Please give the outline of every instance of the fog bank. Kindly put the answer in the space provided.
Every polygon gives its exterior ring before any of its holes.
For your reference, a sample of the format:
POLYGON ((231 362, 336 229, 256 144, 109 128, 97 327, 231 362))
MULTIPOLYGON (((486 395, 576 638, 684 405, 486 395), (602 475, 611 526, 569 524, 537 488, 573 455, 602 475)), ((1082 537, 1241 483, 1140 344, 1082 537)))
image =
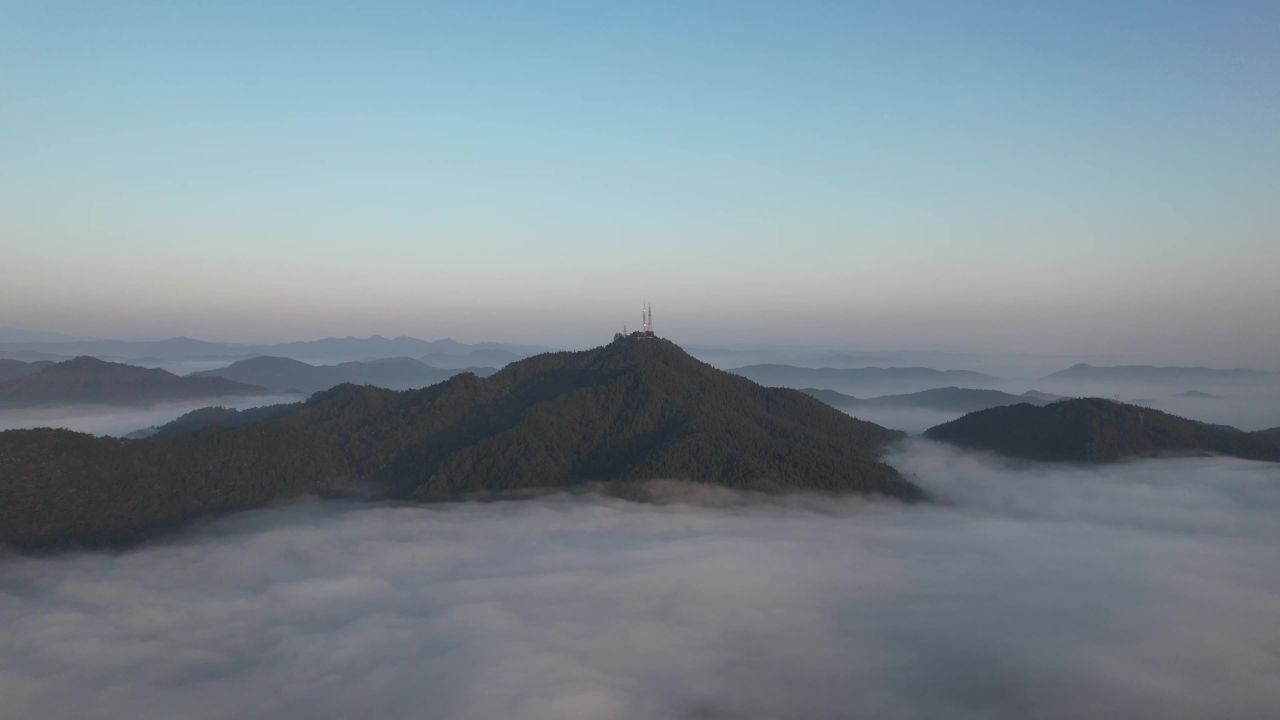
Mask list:
POLYGON ((218 406, 240 409, 301 401, 303 396, 278 394, 237 397, 203 398, 166 402, 135 407, 127 406, 96 405, 51 406, 0 408, 0 431, 12 429, 43 427, 63 428, 98 435, 124 436, 134 431, 169 422, 186 413, 203 407, 218 406))
POLYGON ((1142 461, 1096 469, 1010 464, 916 440, 891 460, 944 502, 932 507, 810 496, 755 503, 726 492, 694 493, 701 503, 639 504, 611 498, 558 496, 516 503, 380 506, 312 502, 238 515, 132 552, 0 559, 0 695, 13 717, 67 718, 400 717, 462 718, 1021 717, 1248 718, 1268 716, 1280 700, 1280 472, 1275 465, 1220 459, 1142 461))

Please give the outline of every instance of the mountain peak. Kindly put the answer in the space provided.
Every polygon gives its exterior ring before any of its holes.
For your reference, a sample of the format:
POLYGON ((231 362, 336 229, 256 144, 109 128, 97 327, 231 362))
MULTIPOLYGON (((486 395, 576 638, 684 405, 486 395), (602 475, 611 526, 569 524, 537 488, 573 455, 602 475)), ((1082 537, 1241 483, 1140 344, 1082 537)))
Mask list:
POLYGON ((545 354, 518 361, 486 379, 468 373, 420 390, 398 391, 344 384, 266 416, 228 423, 225 413, 206 413, 224 427, 187 427, 177 436, 121 442, 73 435, 45 436, 38 432, 0 433, 0 457, 14 458, 6 467, 19 494, 0 501, 20 505, 20 521, 0 539, 27 545, 62 541, 117 542, 193 517, 305 494, 377 494, 425 500, 441 500, 580 485, 674 479, 761 491, 837 491, 881 494, 905 500, 923 499, 925 493, 877 457, 900 433, 853 418, 795 390, 763 387, 700 362, 666 339, 627 338, 591 350, 545 354), (76 482, 75 511, 39 500, 68 482, 76 482), (58 452, 30 450, 61 443, 58 452), (181 454, 168 444, 181 442, 181 454))

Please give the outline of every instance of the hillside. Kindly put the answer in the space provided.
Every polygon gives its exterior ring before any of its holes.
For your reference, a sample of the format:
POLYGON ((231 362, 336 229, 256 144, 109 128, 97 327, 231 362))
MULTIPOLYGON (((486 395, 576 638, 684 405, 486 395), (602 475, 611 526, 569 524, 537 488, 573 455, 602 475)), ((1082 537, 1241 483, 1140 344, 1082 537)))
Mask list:
POLYGON ((1061 401, 1040 407, 1027 404, 999 407, 973 413, 930 429, 925 433, 927 437, 967 447, 991 451, 1008 456, 1050 461, 1110 462, 1127 458, 1182 453, 1212 453, 1259 460, 1280 461, 1280 444, 1263 437, 1229 428, 1216 427, 1147 408, 1094 398, 1061 401))
POLYGON ((40 361, 28 362, 12 359, 0 358, 0 383, 35 373, 55 363, 48 361, 40 361))
POLYGON ((1280 427, 1276 427, 1253 432, 1252 435, 1270 441, 1280 443, 1280 427))
POLYGON ((807 388, 801 391, 835 407, 845 408, 860 407, 904 407, 959 412, 971 412, 988 408, 1023 403, 1042 405, 1054 401, 1041 397, 1045 394, 1033 391, 1020 395, 995 390, 952 387, 944 387, 912 393, 888 395, 866 398, 860 398, 830 390, 807 388))
POLYGON ((940 370, 924 367, 807 368, 781 364, 761 364, 741 367, 728 371, 767 386, 794 387, 815 387, 824 388, 854 385, 879 386, 900 384, 938 384, 951 383, 984 384, 997 381, 995 377, 977 372, 965 370, 940 370))
POLYGON ((494 372, 491 368, 444 369, 432 367, 412 358, 403 357, 366 361, 354 361, 333 365, 313 365, 286 357, 259 356, 235 362, 227 367, 194 373, 194 377, 219 377, 243 383, 258 385, 277 392, 298 391, 309 393, 328 389, 344 383, 371 385, 391 389, 408 389, 424 387, 441 382, 463 371, 484 375, 494 372))
POLYGON ((275 416, 296 408, 296 404, 277 404, 240 410, 218 406, 205 407, 188 412, 165 424, 138 430, 127 435, 128 438, 142 438, 189 434, 210 428, 220 428, 237 427, 266 418, 275 416))
POLYGON ((1046 376, 1044 380, 1069 381, 1130 382, 1151 382, 1181 384, 1236 382, 1279 379, 1280 375, 1270 372, 1239 368, 1221 369, 1194 366, 1190 367, 1137 365, 1099 366, 1082 363, 1046 376))
POLYGON ((0 432, 0 540, 23 546, 127 542, 202 515, 245 508, 301 494, 369 494, 431 500, 586 483, 678 479, 763 491, 804 490, 880 493, 907 500, 923 499, 923 492, 876 458, 881 449, 900 434, 850 417, 797 391, 765 388, 697 361, 666 340, 627 338, 591 351, 539 355, 510 365, 487 379, 467 373, 426 389, 400 392, 342 384, 275 415, 236 427, 218 427, 140 440, 101 438, 54 430, 0 432))
POLYGON ((90 357, 80 357, 47 366, 37 372, 28 374, 0 383, 0 406, 23 406, 77 404, 138 405, 164 401, 198 399, 262 394, 266 390, 259 386, 234 382, 223 378, 209 377, 180 377, 166 371, 104 361, 90 357))

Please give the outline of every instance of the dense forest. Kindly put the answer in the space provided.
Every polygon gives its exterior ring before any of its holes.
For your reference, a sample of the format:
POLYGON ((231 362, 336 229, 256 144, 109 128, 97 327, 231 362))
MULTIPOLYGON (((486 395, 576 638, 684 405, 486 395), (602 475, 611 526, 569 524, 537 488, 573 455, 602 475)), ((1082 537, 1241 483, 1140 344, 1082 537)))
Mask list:
POLYGON ((23 430, 0 433, 0 540, 23 547, 130 542, 202 515, 253 507, 302 494, 387 496, 431 500, 596 482, 678 479, 756 490, 806 490, 880 493, 906 500, 923 499, 924 493, 876 457, 899 433, 852 418, 797 391, 763 387, 700 362, 665 340, 626 338, 592 351, 540 355, 512 364, 487 379, 466 373, 426 389, 401 392, 344 384, 298 403, 246 418, 243 413, 211 411, 147 440, 102 438, 59 430, 23 430))
POLYGON ((1085 398, 1058 402, 1040 407, 1029 404, 998 407, 973 413, 925 431, 927 437, 965 446, 1034 460, 1105 462, 1135 457, 1183 453, 1212 453, 1259 460, 1280 461, 1280 444, 1264 436, 1190 420, 1152 409, 1096 398, 1085 398))

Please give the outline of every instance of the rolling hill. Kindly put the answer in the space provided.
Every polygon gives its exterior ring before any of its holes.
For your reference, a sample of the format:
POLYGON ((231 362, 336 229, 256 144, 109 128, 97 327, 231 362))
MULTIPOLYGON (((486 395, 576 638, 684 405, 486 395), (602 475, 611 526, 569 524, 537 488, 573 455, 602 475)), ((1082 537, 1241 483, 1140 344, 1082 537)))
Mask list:
POLYGON ((845 408, 864 407, 904 407, 959 412, 971 412, 988 408, 1023 403, 1042 405, 1062 398, 1032 391, 1019 395, 995 390, 952 387, 945 387, 911 393, 880 396, 868 398, 860 398, 830 390, 807 388, 802 391, 835 407, 845 408))
POLYGON ((263 394, 267 391, 262 387, 215 377, 181 377, 160 369, 148 369, 120 363, 108 362, 91 357, 79 357, 74 359, 45 366, 37 372, 26 374, 0 383, 0 406, 68 405, 73 404, 138 405, 165 401, 199 399, 263 394))
POLYGON ((998 407, 972 413, 958 419, 929 429, 925 434, 929 438, 1013 457, 1049 461, 1104 462, 1165 454, 1220 454, 1255 460, 1280 461, 1280 444, 1263 435, 1197 422, 1152 409, 1096 398, 1084 398, 1058 402, 1039 407, 1027 404, 998 407))
POLYGON ((464 371, 487 376, 495 371, 491 368, 444 369, 429 366, 415 359, 404 357, 365 361, 354 361, 331 365, 313 365, 294 359, 283 357, 261 356, 238 361, 227 367, 193 373, 194 377, 220 377, 238 382, 259 385, 278 392, 297 391, 308 393, 327 389, 345 383, 371 385, 391 389, 412 389, 436 384, 464 371))

